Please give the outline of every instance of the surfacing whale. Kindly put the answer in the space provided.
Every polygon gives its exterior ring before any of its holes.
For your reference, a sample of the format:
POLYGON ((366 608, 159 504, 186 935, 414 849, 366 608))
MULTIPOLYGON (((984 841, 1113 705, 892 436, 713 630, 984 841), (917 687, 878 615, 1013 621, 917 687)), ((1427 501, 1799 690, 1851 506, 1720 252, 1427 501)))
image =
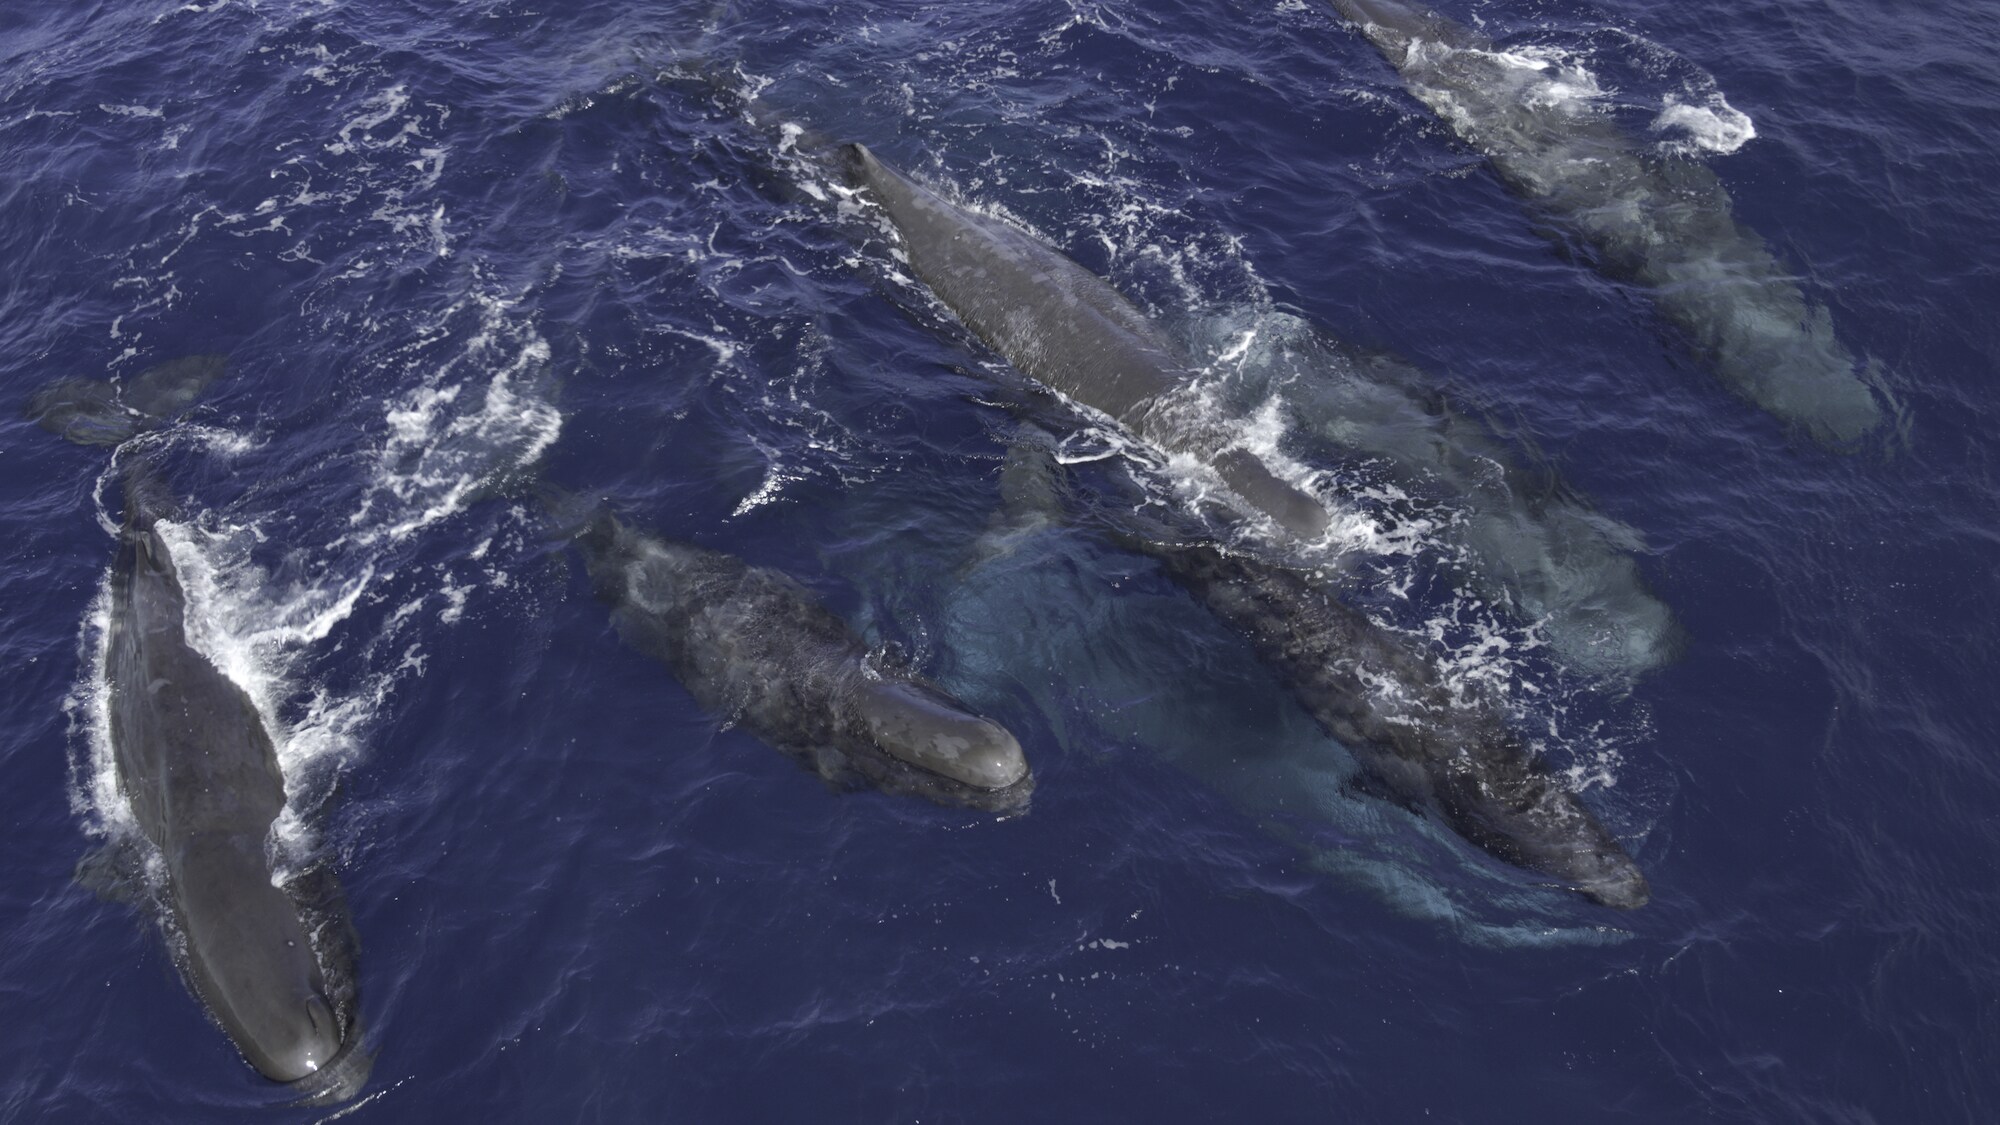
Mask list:
MULTIPOLYGON (((125 506, 119 551, 112 570, 105 664, 110 736, 120 785, 140 827, 164 860, 179 965, 201 1000, 248 1062, 272 1081, 295 1084, 313 1102, 348 1098, 365 1082, 369 1058, 361 1051, 352 998, 336 995, 322 969, 315 932, 290 893, 276 884, 268 847, 273 823, 285 805, 284 784, 270 733, 247 693, 187 640, 187 601, 171 552, 157 527, 173 510, 143 453, 125 469, 125 506)), ((81 444, 113 445, 166 420, 193 401, 225 368, 221 356, 195 356, 160 365, 122 386, 91 380, 66 380, 36 395, 28 409, 43 426, 81 444)))
POLYGON ((927 679, 875 653, 794 579, 727 554, 630 530, 606 512, 597 514, 577 538, 599 596, 613 606, 614 625, 627 642, 667 664, 701 705, 803 761, 831 781, 855 774, 885 791, 918 794, 938 802, 1003 812, 1025 809, 1035 783, 1018 741, 1000 725, 973 712, 927 679))
POLYGON ((1758 236, 1733 219, 1729 195, 1713 172, 1696 160, 1655 156, 1607 118, 1569 103, 1542 71, 1514 60, 1481 33, 1404 0, 1331 0, 1399 72, 1410 92, 1439 115, 1463 140, 1487 156, 1506 183, 1596 250, 1598 268, 1612 277, 1647 284, 1662 315, 1685 332, 1696 350, 1737 393, 1823 443, 1842 446, 1866 435, 1881 423, 1882 407, 1835 334, 1826 308, 1808 304, 1799 285, 1758 236))
MULTIPOLYGON (((1219 546, 1209 537, 1131 513, 1130 506, 1110 505, 1128 514, 1106 516, 1105 528, 1116 543, 1158 560, 1168 575, 1241 636, 1322 727, 1345 746, 1389 798, 1414 809, 1430 813, 1462 837, 1505 862, 1551 877, 1601 904, 1635 910, 1651 897, 1647 880, 1619 841, 1535 755, 1501 717, 1480 703, 1455 700, 1432 666, 1400 637, 1344 603, 1306 574, 1256 555, 1219 546)), ((1045 436, 1029 430, 1010 453, 1001 484, 1010 507, 1018 511, 1046 511, 1059 504, 1064 489, 1045 436)))
POLYGON ((903 249, 915 274, 974 332, 1022 372, 1076 402, 1111 416, 1139 437, 1168 452, 1191 455, 1214 471, 1253 513, 1265 516, 1300 540, 1315 541, 1327 532, 1331 518, 1322 502, 1284 479, 1201 412, 1188 397, 1196 379, 1160 330, 1131 302, 1091 271, 1010 224, 959 208, 885 163, 859 143, 841 150, 846 176, 882 206, 902 238, 903 249))

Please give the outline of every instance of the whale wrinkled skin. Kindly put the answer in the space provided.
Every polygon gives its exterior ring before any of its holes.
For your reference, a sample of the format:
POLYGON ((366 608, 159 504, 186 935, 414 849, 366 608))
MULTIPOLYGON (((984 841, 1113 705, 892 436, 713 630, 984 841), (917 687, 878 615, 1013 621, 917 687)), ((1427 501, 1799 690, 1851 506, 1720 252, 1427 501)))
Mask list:
POLYGON ((1139 437, 1168 452, 1188 454, 1210 467, 1248 508, 1304 541, 1325 535, 1331 521, 1323 502, 1283 479, 1212 420, 1188 397, 1197 380, 1157 327, 1137 307, 1091 271, 1010 224, 957 207, 884 162, 864 146, 852 143, 842 150, 847 178, 867 191, 894 224, 912 270, 961 321, 1023 373, 1080 404, 1110 416, 1139 437))
POLYGON ((1553 78, 1500 50, 1488 37, 1413 3, 1396 0, 1331 0, 1398 71, 1408 90, 1486 157, 1507 184, 1595 251, 1596 267, 1611 277, 1649 286, 1660 314, 1683 331, 1695 350, 1735 392, 1826 445, 1849 445, 1880 426, 1883 410, 1853 357, 1836 338, 1825 307, 1809 305, 1798 283, 1757 235, 1733 219, 1730 196, 1714 173, 1697 160, 1654 154, 1592 107, 1575 105, 1553 78))
MULTIPOLYGON (((272 1081, 294 1085, 310 1100, 321 1103, 350 1097, 366 1079, 368 1056, 359 1050, 351 1005, 329 988, 314 933, 294 896, 277 884, 269 850, 273 823, 285 806, 284 783, 269 730, 247 693, 188 640, 186 596, 170 550, 157 525, 172 511, 143 454, 125 469, 125 509, 118 554, 112 569, 104 669, 110 737, 119 783, 141 830, 162 856, 180 966, 202 1001, 248 1062, 272 1081)), ((80 444, 114 445, 160 424, 187 407, 224 369, 222 356, 192 356, 155 367, 122 386, 83 378, 56 384, 33 397, 29 413, 46 428, 80 444)), ((330 876, 318 871, 311 880, 330 888, 330 876)))
POLYGON ((666 663, 701 705, 820 770, 830 781, 851 771, 886 791, 920 794, 937 802, 998 811, 1025 809, 1034 783, 1025 755, 1011 732, 974 712, 926 679, 871 651, 853 631, 792 578, 721 552, 633 532, 608 515, 599 515, 577 539, 599 596, 613 606, 614 625, 629 643, 666 663))

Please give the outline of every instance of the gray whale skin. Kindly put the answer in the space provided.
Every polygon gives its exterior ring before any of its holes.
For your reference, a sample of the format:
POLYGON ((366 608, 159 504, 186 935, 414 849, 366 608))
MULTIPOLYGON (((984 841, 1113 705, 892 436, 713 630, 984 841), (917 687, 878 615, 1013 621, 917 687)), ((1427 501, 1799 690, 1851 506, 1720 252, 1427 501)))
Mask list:
POLYGON ((1243 636, 1319 724, 1352 752, 1361 766, 1399 802, 1433 812, 1456 833, 1507 863, 1554 877, 1601 904, 1633 910, 1650 900, 1648 882, 1620 843, 1497 716, 1451 701, 1430 666, 1391 634, 1296 571, 1206 543, 1177 543, 1131 538, 1124 541, 1161 561, 1170 575, 1243 636), (1368 682, 1379 677, 1397 684, 1402 702, 1385 702, 1368 682))

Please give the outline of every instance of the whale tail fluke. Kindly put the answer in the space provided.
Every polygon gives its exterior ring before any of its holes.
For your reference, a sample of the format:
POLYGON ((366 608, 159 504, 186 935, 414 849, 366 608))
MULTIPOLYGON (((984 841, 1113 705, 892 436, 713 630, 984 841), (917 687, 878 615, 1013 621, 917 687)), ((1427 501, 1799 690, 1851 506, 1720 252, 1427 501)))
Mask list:
POLYGON ((188 409, 226 370, 227 356, 212 354, 187 356, 155 366, 128 381, 75 378, 62 380, 32 395, 25 412, 42 427, 70 441, 83 445, 116 446, 136 435, 168 423, 188 409))

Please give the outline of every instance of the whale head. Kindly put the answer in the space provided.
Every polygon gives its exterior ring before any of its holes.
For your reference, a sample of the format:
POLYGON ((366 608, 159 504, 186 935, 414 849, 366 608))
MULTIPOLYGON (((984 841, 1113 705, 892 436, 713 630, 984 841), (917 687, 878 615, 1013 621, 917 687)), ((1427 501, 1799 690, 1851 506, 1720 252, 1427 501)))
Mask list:
POLYGON ((1568 841, 1545 863, 1535 865, 1538 869, 1562 879, 1583 895, 1603 905, 1624 910, 1638 909, 1650 901, 1650 886, 1637 865, 1618 843, 1603 832, 1601 839, 1581 839, 1568 841))
POLYGON ((971 712, 934 688, 909 680, 887 679, 865 682, 856 693, 855 707, 870 740, 885 754, 908 765, 981 790, 997 790, 1013 786, 1029 776, 1029 767, 1018 741, 1004 727, 971 712))
POLYGON ((189 973, 203 999, 248 1062, 268 1079, 288 1084, 316 1075, 339 1055, 347 1036, 328 993, 310 934, 293 899, 275 884, 259 833, 197 832, 178 842, 168 854, 170 880, 189 973))
POLYGON ((330 1065, 339 1054, 344 1043, 339 1024, 326 998, 315 993, 295 998, 290 1006, 274 1005, 254 1017, 256 1026, 246 1022, 238 1044, 258 1071, 274 1081, 290 1083, 311 1078, 330 1065))
POLYGON ((1558 879, 1574 890, 1603 905, 1624 910, 1638 909, 1651 899, 1648 881, 1618 839, 1562 784, 1510 743, 1504 753, 1470 756, 1466 761, 1483 763, 1442 778, 1436 793, 1443 814, 1454 830, 1506 862, 1558 879))

